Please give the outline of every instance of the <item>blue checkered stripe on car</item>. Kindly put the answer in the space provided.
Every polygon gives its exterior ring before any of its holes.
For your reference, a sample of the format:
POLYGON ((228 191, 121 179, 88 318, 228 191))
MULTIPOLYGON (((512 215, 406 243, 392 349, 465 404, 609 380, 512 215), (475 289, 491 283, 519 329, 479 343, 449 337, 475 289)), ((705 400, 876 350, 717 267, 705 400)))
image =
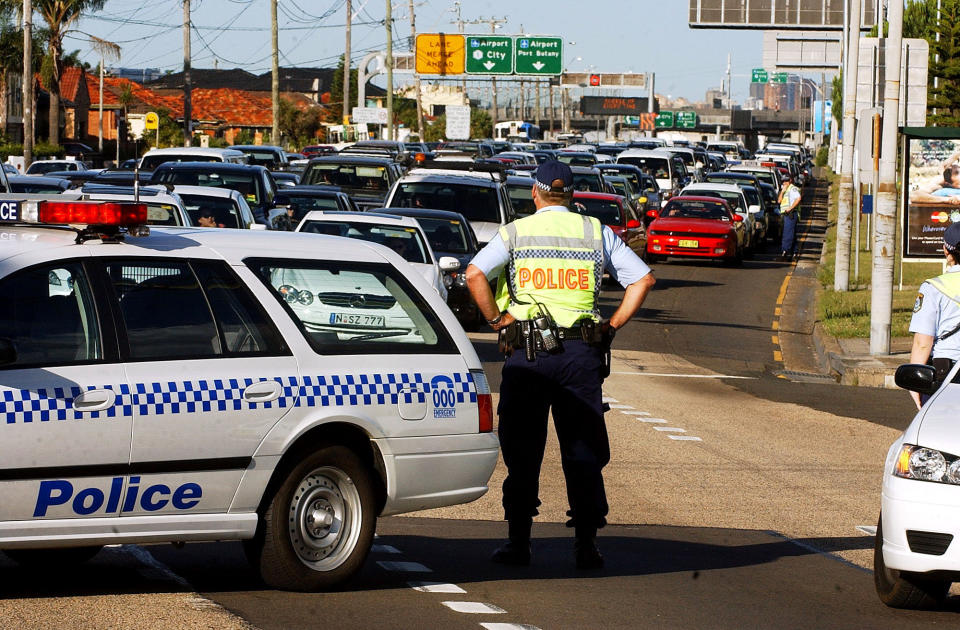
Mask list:
MULTIPOLYGON (((102 411, 83 412, 72 409, 73 400, 85 390, 77 387, 26 389, 0 389, 0 416, 6 424, 127 417, 153 415, 206 412, 224 412, 256 408, 287 408, 293 406, 347 406, 425 403, 431 390, 430 375, 419 373, 352 374, 297 377, 210 379, 137 383, 132 390, 126 385, 88 386, 86 390, 111 389, 118 392, 116 405, 102 411), (282 385, 282 395, 276 400, 256 403, 243 399, 243 391, 251 385, 268 380, 275 380, 282 385)), ((453 380, 457 403, 478 401, 474 379, 469 372, 444 374, 453 380)))
POLYGON ((272 379, 256 378, 203 379, 190 381, 171 381, 147 383, 138 383, 134 389, 134 405, 139 416, 148 415, 242 410, 253 406, 257 408, 284 408, 292 405, 297 394, 298 385, 296 377, 276 377, 272 379), (243 399, 243 393, 246 388, 258 382, 263 382, 273 379, 282 385, 282 395, 275 400, 256 403, 243 399))
POLYGON ((6 424, 75 420, 93 420, 128 416, 132 416, 132 397, 126 384, 119 385, 89 386, 85 389, 77 386, 67 387, 40 388, 35 390, 17 389, 0 389, 0 415, 6 424), (106 410, 81 412, 73 409, 73 400, 83 392, 97 389, 108 389, 117 392, 116 404, 106 410))

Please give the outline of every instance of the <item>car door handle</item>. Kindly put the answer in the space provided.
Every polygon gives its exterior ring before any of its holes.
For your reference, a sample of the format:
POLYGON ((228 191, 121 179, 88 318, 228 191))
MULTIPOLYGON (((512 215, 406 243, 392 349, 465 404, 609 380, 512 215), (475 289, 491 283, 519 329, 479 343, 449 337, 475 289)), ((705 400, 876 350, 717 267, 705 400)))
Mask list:
POLYGON ((270 402, 279 398, 282 392, 281 384, 276 381, 261 381, 248 386, 243 392, 243 398, 249 402, 256 403, 270 402))
POLYGON ((113 390, 105 389, 98 389, 83 392, 73 399, 73 409, 80 412, 93 412, 105 410, 115 405, 116 395, 113 390))

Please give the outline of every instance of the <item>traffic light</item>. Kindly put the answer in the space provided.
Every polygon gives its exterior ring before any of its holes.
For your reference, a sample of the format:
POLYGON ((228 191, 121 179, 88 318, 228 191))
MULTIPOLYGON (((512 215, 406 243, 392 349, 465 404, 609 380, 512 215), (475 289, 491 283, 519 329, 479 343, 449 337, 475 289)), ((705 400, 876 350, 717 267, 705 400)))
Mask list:
POLYGON ((589 77, 589 86, 600 86, 601 82, 600 74, 591 74, 589 77))

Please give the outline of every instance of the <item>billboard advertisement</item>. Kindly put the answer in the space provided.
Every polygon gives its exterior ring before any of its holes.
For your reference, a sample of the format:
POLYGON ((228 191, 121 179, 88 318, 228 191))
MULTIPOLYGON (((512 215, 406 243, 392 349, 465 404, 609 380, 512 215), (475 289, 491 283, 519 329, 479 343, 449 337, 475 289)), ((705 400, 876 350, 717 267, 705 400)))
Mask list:
POLYGON ((942 258, 943 233, 950 224, 960 222, 960 148, 960 139, 936 138, 915 138, 909 138, 909 160, 907 167, 908 194, 903 229, 903 258, 942 258))

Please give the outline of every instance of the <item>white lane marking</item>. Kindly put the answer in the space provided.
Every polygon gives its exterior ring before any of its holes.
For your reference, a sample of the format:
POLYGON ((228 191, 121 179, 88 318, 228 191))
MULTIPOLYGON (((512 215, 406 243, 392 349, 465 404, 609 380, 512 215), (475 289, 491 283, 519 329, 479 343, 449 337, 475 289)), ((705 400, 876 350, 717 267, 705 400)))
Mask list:
POLYGON ((505 614, 507 611, 494 605, 480 602, 449 601, 445 601, 441 603, 456 612, 471 614, 505 614))
POLYGON ((662 427, 658 426, 653 428, 657 431, 667 432, 680 433, 686 433, 685 429, 677 427, 662 427))
POLYGON ((617 404, 609 404, 609 408, 612 410, 616 409, 617 410, 628 410, 633 409, 633 407, 629 405, 617 404))
POLYGON ((664 423, 668 422, 664 419, 660 418, 639 417, 635 419, 640 422, 647 423, 664 423))
POLYGON ((857 530, 861 532, 870 536, 876 536, 877 530, 876 526, 865 525, 861 525, 856 527, 856 531, 857 530))
POLYGON ((757 377, 751 377, 728 375, 706 375, 684 374, 660 373, 615 371, 611 374, 641 376, 664 377, 691 378, 720 379, 733 379, 756 380, 757 377))
POLYGON ((388 571, 401 572, 417 572, 428 573, 433 570, 420 563, 414 562, 392 561, 377 561, 377 565, 388 571))
POLYGON ((603 396, 602 398, 602 402, 615 403, 620 402, 616 399, 608 396, 603 396))
POLYGON ((623 410, 620 412, 626 415, 643 416, 648 416, 652 415, 649 412, 633 410, 623 410))
POLYGON ((462 594, 467 592, 457 585, 449 583, 433 582, 408 582, 408 585, 415 590, 422 592, 437 593, 453 593, 462 594))
POLYGON ((669 435, 668 437, 673 440, 696 441, 703 441, 700 437, 681 435, 669 435))
POLYGON ((525 624, 499 623, 482 623, 479 625, 487 630, 539 630, 541 629, 533 625, 525 624))
POLYGON ((371 552, 378 553, 398 554, 402 553, 400 550, 390 545, 372 545, 371 552))

